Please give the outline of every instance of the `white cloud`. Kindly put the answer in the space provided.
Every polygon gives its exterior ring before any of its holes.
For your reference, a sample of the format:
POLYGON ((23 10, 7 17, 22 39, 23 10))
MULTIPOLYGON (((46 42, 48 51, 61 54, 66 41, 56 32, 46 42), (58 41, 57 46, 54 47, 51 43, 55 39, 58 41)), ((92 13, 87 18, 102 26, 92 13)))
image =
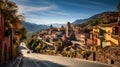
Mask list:
POLYGON ((29 0, 12 0, 10 1, 16 2, 19 8, 19 13, 24 13, 33 12, 37 12, 37 11, 41 12, 50 10, 58 8, 57 7, 52 1, 46 0, 33 1, 29 0))
POLYGON ((89 3, 100 6, 106 6, 106 4, 100 2, 88 0, 89 3))
MULTIPOLYGON (((69 21, 65 19, 56 19, 44 18, 40 18, 38 17, 36 18, 29 17, 24 20, 31 23, 40 24, 46 24, 44 25, 51 24, 65 24, 69 21)), ((69 20, 71 22, 73 20, 69 20)))
POLYGON ((68 16, 70 14, 60 11, 49 11, 50 13, 59 15, 63 15, 68 16))
POLYGON ((61 3, 65 4, 76 7, 76 8, 80 7, 78 8, 84 8, 87 9, 85 8, 89 9, 94 6, 90 5, 86 5, 82 3, 80 4, 69 2, 63 2, 61 3))
POLYGON ((39 12, 37 11, 41 12, 46 11, 53 9, 55 9, 58 8, 54 5, 46 6, 36 6, 36 7, 24 5, 18 5, 19 7, 19 12, 22 13, 35 12, 39 12))
POLYGON ((59 8, 56 4, 51 1, 43 0, 38 1, 36 2, 37 1, 23 0, 12 0, 17 3, 19 8, 19 12, 20 14, 23 13, 25 17, 25 21, 38 24, 50 24, 59 23, 63 24, 67 22, 65 19, 62 19, 58 18, 58 19, 55 17, 60 15, 63 16, 68 16, 69 14, 65 12, 64 12, 61 10, 59 8), (38 5, 39 4, 41 5, 38 5))

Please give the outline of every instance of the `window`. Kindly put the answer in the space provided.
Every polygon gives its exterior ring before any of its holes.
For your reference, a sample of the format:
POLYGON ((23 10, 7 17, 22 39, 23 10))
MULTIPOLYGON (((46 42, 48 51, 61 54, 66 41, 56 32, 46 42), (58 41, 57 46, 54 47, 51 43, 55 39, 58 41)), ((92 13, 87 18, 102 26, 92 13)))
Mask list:
POLYGON ((118 27, 114 27, 113 30, 113 35, 118 35, 118 27))
POLYGON ((109 29, 107 33, 108 33, 109 36, 111 33, 111 31, 109 29))

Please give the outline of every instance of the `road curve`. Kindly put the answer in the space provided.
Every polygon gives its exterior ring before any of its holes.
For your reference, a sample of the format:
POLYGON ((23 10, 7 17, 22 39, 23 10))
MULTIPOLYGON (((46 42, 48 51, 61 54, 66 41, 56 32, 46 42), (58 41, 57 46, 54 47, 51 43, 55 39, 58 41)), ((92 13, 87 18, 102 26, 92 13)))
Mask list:
MULTIPOLYGON (((97 62, 85 60, 81 59, 73 58, 64 57, 58 56, 45 55, 41 54, 33 53, 28 54, 27 51, 29 50, 25 49, 22 49, 21 51, 23 55, 23 58, 21 62, 20 67, 114 67, 111 65, 105 64, 97 62)), ((21 47, 26 47, 22 45, 21 47)))

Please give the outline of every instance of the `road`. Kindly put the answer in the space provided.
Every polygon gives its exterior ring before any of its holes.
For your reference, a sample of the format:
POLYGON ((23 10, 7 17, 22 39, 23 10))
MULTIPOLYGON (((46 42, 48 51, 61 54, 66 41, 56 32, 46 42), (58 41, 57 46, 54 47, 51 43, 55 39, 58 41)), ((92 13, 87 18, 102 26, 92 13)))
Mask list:
POLYGON ((28 49, 23 45, 21 45, 20 48, 22 48, 21 51, 23 55, 23 58, 21 62, 20 67, 114 67, 111 65, 109 65, 97 62, 90 61, 81 59, 74 58, 70 58, 58 56, 45 55, 41 54, 33 53, 28 53, 30 54, 27 53, 28 49))

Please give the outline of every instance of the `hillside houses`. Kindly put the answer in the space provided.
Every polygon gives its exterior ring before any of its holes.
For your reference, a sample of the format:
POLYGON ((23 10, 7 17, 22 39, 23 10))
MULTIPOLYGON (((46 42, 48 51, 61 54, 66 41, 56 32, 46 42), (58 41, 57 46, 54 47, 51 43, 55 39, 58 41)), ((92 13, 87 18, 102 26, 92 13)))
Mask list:
POLYGON ((49 29, 43 30, 39 32, 40 36, 41 37, 46 41, 52 43, 56 44, 55 43, 56 41, 60 39, 62 41, 76 41, 82 43, 78 45, 84 45, 88 47, 92 50, 96 50, 98 48, 104 48, 108 46, 119 46, 120 44, 120 25, 119 18, 117 22, 113 22, 112 24, 112 22, 108 24, 100 24, 96 26, 93 26, 92 31, 89 33, 85 33, 83 29, 79 26, 75 26, 73 27, 70 23, 69 21, 66 25, 66 29, 64 26, 62 26, 59 28, 55 28, 51 25, 49 29))
POLYGON ((109 24, 101 24, 97 26, 94 26, 93 29, 90 34, 90 40, 88 37, 87 44, 90 45, 103 48, 107 46, 119 46, 120 44, 119 40, 120 42, 120 27, 119 23, 111 23, 109 24))
POLYGON ((59 39, 63 40, 62 41, 66 40, 75 41, 81 42, 85 44, 85 32, 84 34, 79 26, 76 26, 75 28, 71 26, 70 22, 68 22, 65 29, 65 27, 64 26, 59 27, 61 28, 55 28, 51 25, 49 29, 43 30, 39 32, 41 33, 39 33, 42 38, 47 41, 52 43, 53 42, 57 41, 59 39))

